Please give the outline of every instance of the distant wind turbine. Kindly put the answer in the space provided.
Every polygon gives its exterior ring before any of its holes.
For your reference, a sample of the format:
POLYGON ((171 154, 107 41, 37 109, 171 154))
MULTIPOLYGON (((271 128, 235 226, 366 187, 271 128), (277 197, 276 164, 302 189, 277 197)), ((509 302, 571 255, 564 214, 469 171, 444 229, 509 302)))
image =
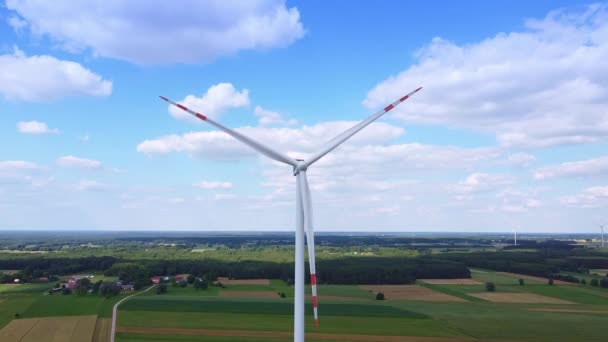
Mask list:
POLYGON ((314 235, 311 196, 306 174, 307 169, 318 160, 333 150, 345 141, 374 121, 406 100, 422 88, 422 86, 390 104, 381 110, 330 140, 316 153, 307 160, 292 158, 224 126, 202 114, 194 111, 165 97, 159 96, 165 101, 208 123, 264 155, 276 161, 289 165, 293 167, 293 174, 296 178, 296 219, 295 250, 295 278, 294 311, 294 342, 304 342, 304 304, 305 300, 304 291, 304 229, 306 231, 312 292, 312 299, 315 327, 318 327, 318 316, 317 285, 315 262, 314 235))
POLYGON ((604 225, 600 225, 601 233, 601 246, 602 248, 605 247, 604 242, 604 225))

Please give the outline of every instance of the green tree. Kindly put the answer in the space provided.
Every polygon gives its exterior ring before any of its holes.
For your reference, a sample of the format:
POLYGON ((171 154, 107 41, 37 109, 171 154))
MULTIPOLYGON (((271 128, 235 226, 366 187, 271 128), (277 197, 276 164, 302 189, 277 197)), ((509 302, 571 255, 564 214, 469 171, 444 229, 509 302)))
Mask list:
POLYGON ((548 281, 548 285, 554 285, 554 281, 553 278, 549 278, 548 281))
POLYGON ((384 293, 380 292, 379 291, 376 295, 376 300, 384 300, 385 298, 384 293))
POLYGON ((197 278, 193 275, 191 274, 187 276, 187 281, 189 284, 193 284, 196 279, 197 278))
POLYGON ((525 283, 524 284, 524 279, 520 278, 519 281, 519 285, 523 286, 525 283))
POLYGON ((160 283, 157 288, 157 294, 163 294, 168 292, 168 287, 166 283, 160 283))
POLYGON ((82 278, 77 280, 76 281, 76 285, 75 290, 76 294, 81 295, 86 295, 88 291, 91 286, 91 282, 89 278, 82 278))
POLYGON ((119 285, 114 282, 102 282, 99 287, 99 294, 107 298, 118 295, 119 294, 121 289, 119 285))
POLYGON ((194 281, 193 285, 196 290, 204 290, 208 289, 208 283, 207 279, 203 278, 198 278, 194 281))
POLYGON ((494 283, 492 282, 486 282, 485 285, 486 291, 490 292, 494 292, 496 288, 494 283))

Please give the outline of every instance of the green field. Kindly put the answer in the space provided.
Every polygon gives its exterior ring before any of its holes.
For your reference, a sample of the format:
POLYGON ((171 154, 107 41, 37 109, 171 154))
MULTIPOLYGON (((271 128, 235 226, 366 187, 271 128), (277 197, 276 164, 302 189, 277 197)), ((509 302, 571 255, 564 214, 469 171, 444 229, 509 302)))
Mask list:
MULTIPOLYGON (((601 332, 608 318, 608 314, 573 313, 565 312, 539 312, 526 310, 533 308, 550 308, 601 311, 608 311, 608 291, 582 286, 551 286, 540 283, 533 285, 515 285, 505 277, 504 285, 497 285, 497 292, 528 292, 563 299, 579 303, 575 305, 524 304, 494 303, 471 297, 466 294, 484 291, 484 285, 423 285, 434 290, 472 300, 462 303, 434 303, 415 301, 395 301, 327 300, 320 303, 320 333, 452 337, 466 337, 528 341, 573 341, 585 335, 585 341, 603 341, 606 335, 601 332)), ((119 326, 143 328, 147 327, 164 328, 263 331, 291 332, 293 303, 290 299, 243 299, 206 296, 187 296, 182 293, 178 295, 150 295, 132 299, 121 307, 119 326)), ((117 341, 230 341, 230 338, 206 336, 179 336, 173 340, 171 335, 124 334, 120 333, 117 341)), ((319 286, 319 294, 347 296, 355 298, 369 298, 369 293, 356 286, 343 285, 319 286)), ((313 332, 311 312, 307 311, 307 331, 313 332)), ((255 338, 238 338, 244 341, 259 341, 255 338)), ((263 340, 290 340, 289 339, 267 339, 263 340)), ((306 309, 310 309, 309 301, 306 309)))
POLYGON ((32 293, 43 292, 47 290, 52 287, 55 283, 32 283, 30 284, 21 284, 17 285, 9 284, 0 284, 0 295, 4 294, 17 293, 32 293))

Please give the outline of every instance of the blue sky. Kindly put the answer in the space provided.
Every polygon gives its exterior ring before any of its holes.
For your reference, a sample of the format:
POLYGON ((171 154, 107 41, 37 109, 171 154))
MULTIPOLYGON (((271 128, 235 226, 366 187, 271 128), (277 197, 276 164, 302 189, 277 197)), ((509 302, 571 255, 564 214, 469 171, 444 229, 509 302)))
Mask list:
POLYGON ((596 231, 598 223, 608 223, 608 143, 608 4, 571 1, 466 2, 462 3, 385 1, 378 3, 264 1, 207 3, 184 0, 177 9, 163 2, 139 1, 124 3, 85 1, 79 3, 7 0, 0 8, 0 133, 3 147, 0 153, 0 229, 47 229, 292 230, 294 215, 294 182, 290 169, 261 158, 203 123, 191 121, 158 99, 158 95, 168 96, 295 157, 305 157, 341 131, 420 85, 424 90, 310 169, 317 230, 414 231, 483 231, 576 232, 596 231))

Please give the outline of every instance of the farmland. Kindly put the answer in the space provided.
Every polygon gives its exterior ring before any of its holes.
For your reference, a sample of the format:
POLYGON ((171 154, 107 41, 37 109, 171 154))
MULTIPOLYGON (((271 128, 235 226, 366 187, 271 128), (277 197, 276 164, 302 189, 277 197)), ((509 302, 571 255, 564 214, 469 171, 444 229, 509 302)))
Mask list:
MULTIPOLYGON (((434 245, 447 243, 441 239, 424 241, 429 246, 410 246, 407 239, 370 240, 378 244, 366 244, 353 236, 342 239, 328 237, 320 248, 323 262, 328 279, 322 277, 318 287, 320 324, 318 330, 313 327, 310 299, 310 286, 306 287, 307 296, 306 329, 310 341, 384 341, 451 342, 483 340, 500 341, 602 341, 606 338, 602 332, 608 319, 608 288, 555 279, 550 286, 549 278, 569 275, 578 279, 604 279, 581 270, 580 264, 601 269, 608 260, 603 251, 577 250, 552 242, 546 247, 499 250, 484 238, 454 250, 434 245), (400 271, 408 275, 391 282, 390 273, 400 271), (494 291, 486 291, 488 281, 494 284, 494 291), (377 293, 384 294, 384 300, 376 300, 377 293), (331 267, 342 267, 339 273, 331 267)), ((293 323, 293 291, 288 253, 294 252, 289 245, 267 246, 265 240, 221 239, 221 244, 197 242, 188 246, 187 238, 173 240, 164 237, 161 245, 135 239, 95 242, 96 248, 85 252, 86 247, 74 247, 73 254, 65 253, 65 246, 53 253, 13 253, 1 256, 0 263, 4 269, 16 271, 15 275, 27 279, 30 271, 44 274, 52 266, 64 280, 70 273, 60 271, 64 264, 71 272, 95 272, 95 280, 114 281, 118 279, 145 280, 150 276, 168 274, 170 279, 164 291, 149 291, 126 301, 119 308, 117 342, 142 341, 289 341, 293 323), (195 288, 193 283, 176 283, 173 276, 181 273, 214 278, 218 283, 211 281, 203 288, 195 288), (134 251, 129 258, 124 258, 126 246, 132 246, 134 251), (190 249, 206 249, 193 254, 190 249), (34 264, 41 269, 32 271, 34 264)), ((90 327, 92 342, 107 342, 112 306, 126 294, 106 297, 91 294, 51 295, 47 292, 53 283, 27 283, 22 285, 0 284, 0 327, 8 328, 42 319, 60 321, 67 317, 98 317, 90 327)), ((57 322, 56 334, 70 330, 57 322)), ((51 239, 45 249, 53 251, 51 239)))

